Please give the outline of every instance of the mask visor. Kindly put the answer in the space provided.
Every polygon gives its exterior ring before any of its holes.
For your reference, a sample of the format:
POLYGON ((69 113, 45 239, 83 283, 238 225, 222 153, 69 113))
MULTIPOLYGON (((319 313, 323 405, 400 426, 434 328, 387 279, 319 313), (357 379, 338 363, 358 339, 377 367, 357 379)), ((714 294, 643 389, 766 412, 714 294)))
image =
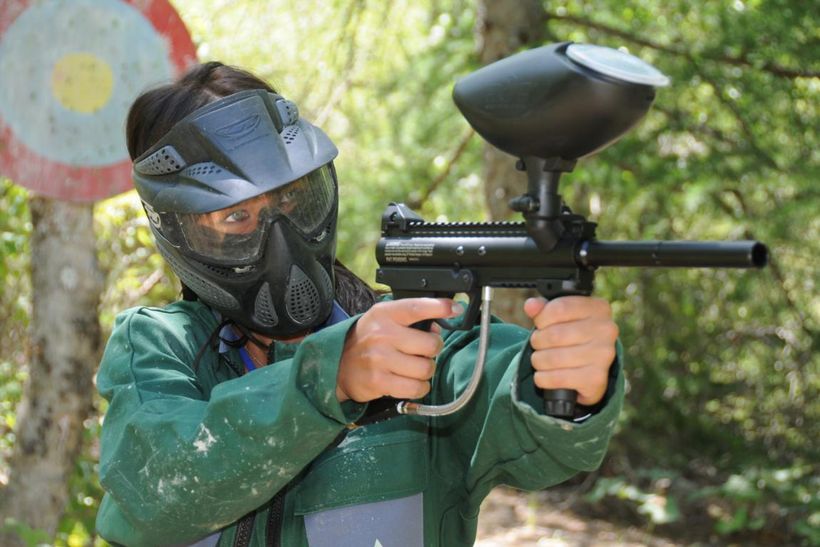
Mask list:
POLYGON ((294 181, 270 191, 217 211, 177 215, 182 234, 188 247, 197 254, 222 263, 233 263, 237 264, 253 262, 260 257, 271 224, 278 219, 286 218, 300 233, 308 237, 323 227, 335 203, 336 192, 334 179, 329 165, 326 165, 294 181))

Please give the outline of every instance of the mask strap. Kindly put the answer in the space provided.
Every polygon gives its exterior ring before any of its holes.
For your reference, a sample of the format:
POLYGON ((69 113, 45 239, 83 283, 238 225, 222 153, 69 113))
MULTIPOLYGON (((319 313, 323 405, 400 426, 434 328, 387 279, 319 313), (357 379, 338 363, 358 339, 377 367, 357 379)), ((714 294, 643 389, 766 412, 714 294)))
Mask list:
POLYGON ((199 364, 206 350, 210 347, 214 350, 216 350, 215 342, 218 335, 222 328, 232 321, 229 319, 225 319, 217 325, 208 338, 200 347, 193 362, 192 367, 195 373, 197 373, 199 364))
POLYGON ((243 326, 239 324, 234 322, 233 324, 242 335, 240 339, 237 342, 241 339, 241 344, 238 344, 238 346, 243 346, 249 341, 265 352, 267 354, 273 344, 268 344, 260 340, 249 330, 243 326))

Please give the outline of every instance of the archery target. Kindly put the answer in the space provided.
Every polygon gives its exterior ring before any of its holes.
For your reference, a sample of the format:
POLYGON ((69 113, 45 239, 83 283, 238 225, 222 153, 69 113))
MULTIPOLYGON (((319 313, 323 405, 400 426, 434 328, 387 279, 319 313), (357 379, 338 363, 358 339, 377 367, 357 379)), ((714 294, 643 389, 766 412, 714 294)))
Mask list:
POLYGON ((138 94, 149 88, 168 81, 195 58, 193 46, 181 22, 165 0, 145 0, 133 3, 117 0, 43 0, 29 3, 12 18, 0 12, 0 24, 6 23, 5 30, 0 29, 0 173, 10 172, 14 181, 47 195, 81 201, 107 197, 130 187, 130 163, 125 145, 124 128, 128 109, 138 94), (183 55, 173 50, 182 45, 183 55), (176 27, 170 36, 169 27, 176 27))

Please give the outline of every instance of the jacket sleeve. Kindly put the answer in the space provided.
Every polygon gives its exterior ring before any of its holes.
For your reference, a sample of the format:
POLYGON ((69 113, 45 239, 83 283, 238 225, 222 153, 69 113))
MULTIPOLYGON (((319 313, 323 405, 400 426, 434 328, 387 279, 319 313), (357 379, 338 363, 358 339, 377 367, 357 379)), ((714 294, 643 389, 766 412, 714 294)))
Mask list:
POLYGON ((201 342, 184 341, 195 329, 161 319, 162 311, 141 309, 120 319, 107 346, 97 380, 99 392, 109 401, 101 438, 100 479, 107 494, 98 516, 98 527, 105 538, 130 545, 163 545, 193 541, 228 525, 270 499, 336 438, 347 422, 356 419, 364 408, 340 405, 335 398, 336 373, 346 332, 353 320, 344 321, 307 338, 292 359, 285 360, 218 384, 211 391, 201 385, 190 365, 201 342))
MULTIPOLYGON (((481 500, 495 485, 504 484, 527 490, 542 489, 561 482, 581 471, 590 471, 600 466, 622 406, 624 387, 620 345, 610 372, 609 386, 602 405, 598 411, 580 424, 544 415, 542 398, 533 381, 533 370, 524 350, 528 346, 529 332, 517 326, 497 322, 492 327, 484 375, 477 393, 469 405, 462 411, 432 424, 448 433, 449 441, 439 444, 436 465, 443 479, 456 477, 470 503, 467 513, 477 512, 481 500)), ((450 400, 464 389, 473 370, 478 345, 477 331, 450 334, 438 364, 441 369, 433 392, 440 402, 450 400)))

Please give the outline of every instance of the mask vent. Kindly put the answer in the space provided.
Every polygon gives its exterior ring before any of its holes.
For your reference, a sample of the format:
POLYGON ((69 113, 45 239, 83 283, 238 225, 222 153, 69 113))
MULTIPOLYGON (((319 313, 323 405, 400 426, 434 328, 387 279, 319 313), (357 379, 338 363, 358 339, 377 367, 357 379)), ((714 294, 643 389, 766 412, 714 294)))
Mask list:
POLYGON ((234 268, 211 265, 212 264, 200 263, 203 267, 214 274, 226 279, 235 279, 242 274, 237 273, 234 268))
POLYGON ((294 124, 298 121, 299 113, 297 106, 291 101, 285 99, 281 99, 274 102, 283 126, 289 126, 294 124))
POLYGON ((266 281, 262 286, 257 295, 255 302, 255 317, 261 324, 267 327, 272 327, 278 324, 278 317, 275 311, 274 305, 272 301, 269 284, 266 281))
POLYGON ((285 144, 289 144, 293 143, 299 133, 299 126, 292 125, 285 128, 285 129, 282 133, 282 137, 285 143, 285 144))
POLYGON ((187 167, 182 173, 183 176, 190 178, 199 178, 221 173, 222 169, 216 164, 212 162, 203 162, 205 163, 200 163, 187 167))
POLYGON ((202 277, 195 272, 186 264, 175 257, 169 252, 164 249, 164 245, 160 244, 158 248, 161 254, 171 267, 183 283, 196 293, 203 301, 210 305, 225 310, 234 310, 240 307, 238 301, 229 293, 220 288, 210 281, 202 277))
POLYGON ((140 174, 152 176, 170 174, 181 170, 186 166, 185 162, 178 152, 172 146, 168 145, 163 147, 144 159, 135 164, 134 168, 140 174))
POLYGON ((293 322, 301 325, 308 324, 315 319, 318 314, 320 306, 319 292, 314 284, 302 270, 298 266, 294 265, 291 269, 289 282, 286 294, 285 301, 287 314, 293 322))

